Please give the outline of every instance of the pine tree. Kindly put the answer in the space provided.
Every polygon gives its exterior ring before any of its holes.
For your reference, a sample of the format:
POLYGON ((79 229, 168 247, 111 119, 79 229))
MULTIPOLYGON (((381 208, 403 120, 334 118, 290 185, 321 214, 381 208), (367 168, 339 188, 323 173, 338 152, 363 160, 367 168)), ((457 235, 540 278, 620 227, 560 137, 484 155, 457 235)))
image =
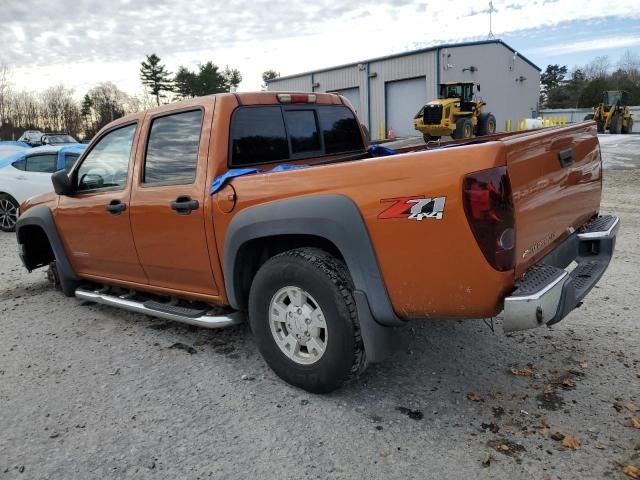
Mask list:
POLYGON ((161 98, 167 98, 163 93, 172 91, 172 86, 170 77, 171 73, 167 71, 165 65, 160 63, 161 59, 154 53, 150 55, 146 55, 146 61, 141 62, 140 77, 143 85, 149 88, 151 94, 155 96, 157 104, 159 107, 161 98))

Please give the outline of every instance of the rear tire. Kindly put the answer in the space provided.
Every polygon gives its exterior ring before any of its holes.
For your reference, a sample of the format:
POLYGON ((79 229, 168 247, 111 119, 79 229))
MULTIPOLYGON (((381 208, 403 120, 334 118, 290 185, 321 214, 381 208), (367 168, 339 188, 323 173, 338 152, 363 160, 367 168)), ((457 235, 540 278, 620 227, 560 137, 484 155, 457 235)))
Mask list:
POLYGON ((471 120, 468 118, 461 118, 456 121, 456 128, 452 136, 455 139, 467 139, 473 137, 473 126, 471 120))
POLYGON ((599 133, 603 133, 605 132, 604 123, 605 122, 599 121, 597 123, 597 132, 599 133))
POLYGON ((17 215, 19 206, 17 201, 9 195, 5 194, 0 194, 0 230, 7 232, 14 232, 17 220, 17 215))
POLYGON ((253 281, 249 297, 249 320, 258 348, 268 365, 277 375, 288 383, 313 393, 328 393, 338 388, 348 379, 355 376, 366 368, 366 358, 354 299, 352 295, 353 285, 344 263, 320 249, 302 248, 285 252, 271 258, 260 268, 253 281))
POLYGON ((622 130, 622 117, 618 114, 614 114, 611 120, 609 132, 612 134, 620 134, 622 130))
POLYGON ((496 130, 496 120, 494 115, 490 113, 482 113, 478 118, 477 135, 480 136, 491 135, 495 134, 496 130))
POLYGON ((594 114, 589 114, 585 116, 583 120, 585 121, 589 120, 593 120, 594 118, 594 114))

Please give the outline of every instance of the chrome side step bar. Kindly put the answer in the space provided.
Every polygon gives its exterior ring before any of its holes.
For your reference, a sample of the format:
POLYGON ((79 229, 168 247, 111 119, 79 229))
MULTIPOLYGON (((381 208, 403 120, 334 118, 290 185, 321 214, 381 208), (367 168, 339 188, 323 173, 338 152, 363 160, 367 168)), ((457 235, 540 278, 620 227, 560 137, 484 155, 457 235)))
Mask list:
POLYGON ((126 299, 127 295, 118 296, 107 294, 104 290, 92 291, 79 288, 75 291, 76 298, 97 303, 121 308, 130 311, 187 324, 207 328, 222 328, 242 323, 243 319, 241 312, 235 312, 222 315, 210 315, 204 314, 194 317, 149 308, 142 302, 126 299))

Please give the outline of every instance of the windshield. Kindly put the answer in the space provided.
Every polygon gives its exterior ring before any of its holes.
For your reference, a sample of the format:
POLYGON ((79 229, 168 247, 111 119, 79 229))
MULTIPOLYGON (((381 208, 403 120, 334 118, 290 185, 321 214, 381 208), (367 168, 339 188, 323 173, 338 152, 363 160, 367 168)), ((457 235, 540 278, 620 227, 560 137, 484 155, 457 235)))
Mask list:
POLYGON ((51 145, 61 144, 78 143, 74 138, 69 135, 46 135, 43 139, 43 143, 51 145))
POLYGON ((440 99, 448 99, 457 98, 464 102, 468 102, 472 101, 473 97, 473 84, 440 84, 440 99))
POLYGON ((441 89, 440 96, 442 98, 462 98, 462 85, 441 85, 441 89))

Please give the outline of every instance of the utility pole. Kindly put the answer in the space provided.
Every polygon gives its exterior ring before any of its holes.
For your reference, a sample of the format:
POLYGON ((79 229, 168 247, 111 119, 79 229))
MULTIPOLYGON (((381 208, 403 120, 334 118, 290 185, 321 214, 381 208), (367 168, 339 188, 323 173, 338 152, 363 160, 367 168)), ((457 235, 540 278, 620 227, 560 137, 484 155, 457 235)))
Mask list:
POLYGON ((489 4, 489 20, 490 20, 489 24, 490 28, 489 29, 488 39, 492 39, 495 38, 492 31, 492 14, 495 9, 494 9, 492 1, 490 1, 489 4))

